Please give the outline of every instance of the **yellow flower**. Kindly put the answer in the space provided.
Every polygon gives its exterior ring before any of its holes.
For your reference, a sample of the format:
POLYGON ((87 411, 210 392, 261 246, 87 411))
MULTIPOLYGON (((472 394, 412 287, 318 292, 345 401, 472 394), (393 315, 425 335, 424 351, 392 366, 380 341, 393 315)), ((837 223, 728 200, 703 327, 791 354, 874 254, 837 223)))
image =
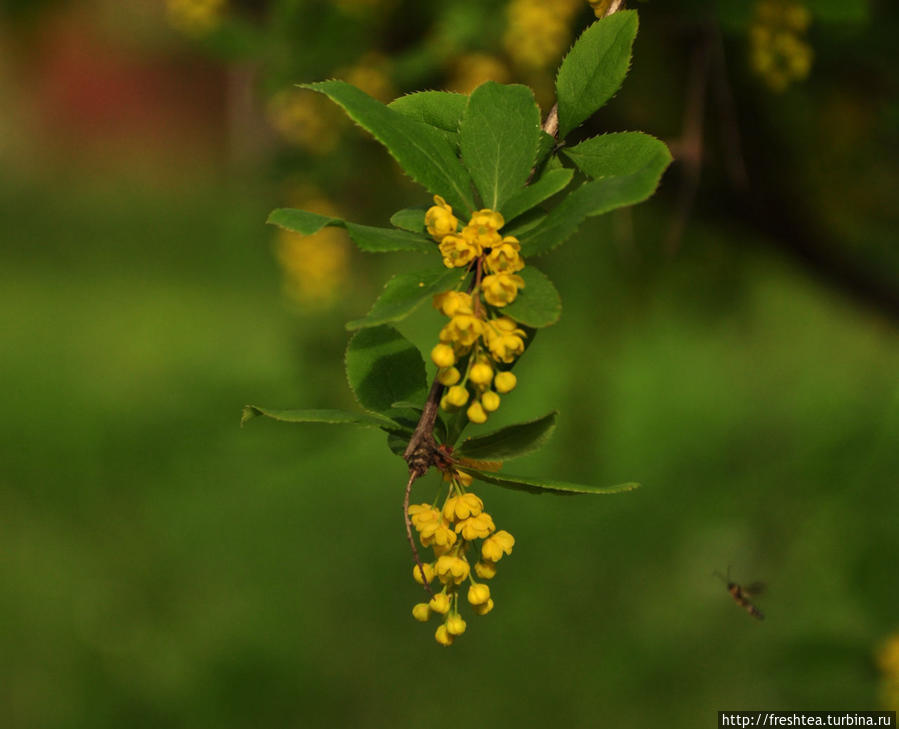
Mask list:
POLYGON ((451 234, 443 237, 440 243, 439 248, 443 258, 444 265, 449 268, 466 266, 481 254, 481 247, 472 239, 468 237, 451 234))
MULTIPOLYGON (((437 378, 440 383, 445 386, 451 386, 457 383, 461 377, 459 370, 455 367, 449 367, 447 368, 442 368, 438 371, 437 378)), ((437 345, 440 346, 448 346, 446 345, 437 345)))
POLYGON ((493 247, 490 253, 486 258, 486 262, 489 269, 495 273, 514 273, 526 267, 520 255, 520 243, 514 236, 505 236, 499 245, 493 247))
POLYGON ((430 505, 424 504, 411 505, 408 510, 413 526, 419 531, 431 524, 435 524, 439 523, 440 517, 440 512, 430 505))
POLYGON ((413 576, 416 582, 420 584, 424 584, 424 582, 430 583, 434 577, 434 569, 432 565, 428 563, 423 563, 424 574, 425 580, 423 581, 418 565, 413 566, 413 576))
POLYGON ((465 540, 469 541, 485 538, 495 530, 495 526, 491 516, 485 512, 479 513, 455 524, 455 529, 456 533, 460 533, 465 540))
POLYGON ((487 603, 490 598, 490 590, 488 586, 484 584, 474 584, 469 587, 467 596, 469 603, 474 606, 478 606, 487 603))
POLYGON ((447 647, 452 645, 454 641, 454 636, 448 632, 446 624, 441 624, 437 629, 435 633, 435 637, 438 643, 447 647))
POLYGON ((473 606, 474 611, 479 615, 485 615, 491 611, 494 606, 494 602, 492 598, 490 598, 484 603, 477 605, 473 606))
POLYGON ((442 312, 445 316, 452 317, 458 314, 470 314, 473 312, 471 295, 469 293, 453 291, 447 291, 434 296, 433 301, 433 305, 438 311, 442 312))
POLYGON ((502 394, 507 393, 513 390, 517 383, 517 377, 511 372, 499 372, 494 379, 494 387, 497 392, 502 394))
POLYGON ((483 209, 474 213, 470 220, 469 225, 478 228, 481 232, 496 231, 503 227, 505 223, 503 216, 499 212, 489 209, 483 209))
POLYGON ((505 553, 507 555, 511 554, 515 541, 513 536, 505 530, 501 530, 484 540, 481 551, 482 559, 487 560, 494 563, 499 561, 505 553))
POLYGON ((413 608, 412 613, 414 618, 418 621, 423 622, 427 622, 430 616, 430 608, 428 603, 418 603, 413 608))
POLYGON ((429 234, 439 242, 448 234, 453 233, 457 230, 458 222, 457 218, 452 214, 452 207, 448 205, 442 197, 435 195, 434 198, 435 205, 427 210, 425 216, 425 223, 429 234))
POLYGON ((459 496, 455 496, 448 498, 444 505, 442 513, 444 517, 447 521, 454 521, 463 520, 482 513, 483 509, 483 501, 476 495, 472 493, 466 493, 459 496))
POLYGON ((515 274, 501 273, 486 276, 481 283, 484 298, 488 304, 498 307, 504 306, 515 300, 519 289, 523 288, 525 284, 523 279, 515 274))
POLYGON ((510 80, 509 70, 503 62, 496 57, 483 53, 470 53, 456 59, 450 80, 448 82, 448 90, 468 94, 483 83, 491 80, 504 84, 510 80))
POLYGON ((420 536, 420 540, 423 546, 428 547, 435 545, 439 547, 451 547, 456 541, 456 534, 442 519, 437 522, 429 522, 419 529, 420 536))
POLYGON ((490 322, 487 328, 486 335, 487 346, 494 358, 507 364, 511 362, 524 351, 524 344, 523 339, 525 332, 517 327, 516 323, 507 317, 501 317, 490 322))
POLYGON ((475 564, 475 571, 478 577, 482 579, 491 579, 495 576, 497 571, 495 563, 488 560, 482 559, 475 564))
POLYGON ((453 344, 465 349, 470 348, 484 332, 484 323, 476 317, 470 314, 457 314, 444 326, 439 335, 440 342, 446 344, 453 344))
POLYGON ((441 614, 446 614, 450 608, 450 599, 445 591, 436 595, 429 601, 428 605, 431 611, 441 614))
POLYGON ((468 400, 469 394, 467 390, 464 386, 456 385, 449 389, 445 396, 446 401, 451 407, 458 408, 462 407, 468 400))
POLYGON ((490 248, 501 243, 501 236, 494 228, 487 226, 481 226, 470 224, 462 229, 461 236, 479 251, 477 255, 481 255, 484 249, 490 248))
POLYGON ((477 385, 488 386, 493 378, 493 369, 487 362, 478 362, 472 366, 469 372, 469 377, 470 381, 477 385))
POLYGON ((457 614, 449 616, 446 622, 446 627, 447 631, 450 635, 457 636, 463 634, 465 631, 467 626, 466 621, 457 614))
POLYGON ((456 556, 445 555, 438 558, 435 569, 438 578, 445 584, 451 584, 458 585, 465 581, 469 576, 470 570, 469 564, 466 560, 456 556))
POLYGON ((488 417, 480 402, 473 402, 469 407, 466 412, 467 417, 472 423, 479 424, 486 422, 488 417))
POLYGON ((499 408, 500 402, 500 397, 496 392, 490 391, 482 393, 481 400, 481 404, 484 410, 489 413, 494 412, 499 408))
POLYGON ((456 360, 455 354, 452 347, 445 343, 440 343, 434 347, 431 353, 431 359, 439 368, 448 368, 455 364, 456 360))

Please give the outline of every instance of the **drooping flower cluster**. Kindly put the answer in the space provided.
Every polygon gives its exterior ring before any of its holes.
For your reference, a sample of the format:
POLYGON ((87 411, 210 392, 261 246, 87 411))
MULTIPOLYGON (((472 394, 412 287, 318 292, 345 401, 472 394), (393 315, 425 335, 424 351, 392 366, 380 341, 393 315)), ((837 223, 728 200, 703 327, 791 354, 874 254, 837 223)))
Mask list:
POLYGON ((806 78, 810 70, 813 58, 813 51, 804 37, 811 20, 811 15, 806 5, 788 0, 760 0, 756 6, 754 19, 749 31, 750 49, 750 61, 753 71, 762 78, 773 91, 783 91, 793 82, 806 78))
POLYGON ((439 341, 430 354, 438 369, 438 381, 449 389, 441 400, 441 408, 452 412, 468 405, 466 413, 471 422, 482 423, 500 406, 500 395, 510 392, 517 385, 517 377, 503 367, 513 363, 524 350, 525 333, 511 317, 502 315, 499 310, 514 301, 525 284, 518 272, 526 266, 520 255, 520 242, 513 236, 502 236, 498 231, 505 225, 501 213, 487 209, 476 211, 462 230, 450 207, 440 196, 435 196, 435 205, 427 211, 425 221, 429 234, 437 241, 446 267, 470 267, 476 272, 472 292, 449 291, 434 296, 434 306, 450 320, 439 333, 439 341))
POLYGON ((468 557, 468 552, 474 550, 474 541, 481 540, 480 557, 474 565, 474 575, 483 580, 492 579, 496 575, 498 561, 505 555, 511 554, 515 541, 511 534, 503 530, 497 531, 492 518, 484 509, 483 501, 476 495, 465 490, 472 482, 472 477, 457 470, 447 477, 450 484, 447 496, 439 510, 436 505, 422 504, 409 507, 409 514, 422 546, 433 549, 434 561, 422 563, 423 573, 416 564, 413 570, 413 578, 420 584, 431 584, 436 578, 443 587, 430 601, 416 604, 412 609, 413 618, 425 623, 435 613, 444 617, 435 634, 438 643, 448 646, 466 630, 467 624, 460 614, 461 596, 465 582, 469 583, 465 597, 477 615, 486 615, 495 607, 488 585, 475 579, 468 557))

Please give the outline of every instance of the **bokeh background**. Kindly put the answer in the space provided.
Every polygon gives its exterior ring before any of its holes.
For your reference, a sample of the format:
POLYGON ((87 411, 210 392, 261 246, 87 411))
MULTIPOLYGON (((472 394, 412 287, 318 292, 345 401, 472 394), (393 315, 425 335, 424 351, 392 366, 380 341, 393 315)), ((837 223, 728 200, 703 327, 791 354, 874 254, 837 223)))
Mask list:
MULTIPOLYGON (((543 333, 519 366, 520 387, 500 412, 505 423, 561 409, 557 435, 545 451, 514 464, 514 471, 600 484, 639 480, 643 489, 615 497, 553 498, 480 487, 492 514, 518 541, 492 586, 497 608, 446 650, 409 613, 419 599, 400 515, 405 468, 376 431, 239 422, 241 406, 353 408, 340 363, 347 339, 342 323, 364 312, 392 271, 419 266, 415 256, 363 256, 335 229, 309 239, 281 235, 263 223, 269 210, 283 204, 341 213, 355 221, 383 226, 393 209, 429 202, 379 148, 298 83, 339 75, 384 100, 422 87, 468 90, 487 78, 530 83, 547 111, 553 70, 576 33, 594 17, 588 3, 515 0, 256 0, 2 0, 0 34, 0 373, 5 405, 0 444, 0 726, 23 728, 550 726, 713 727, 718 708, 866 709, 899 704, 899 339, 899 94, 896 9, 886 0, 809 0, 804 4, 742 2, 639 3, 641 27, 629 80, 582 134, 639 128, 667 140, 677 157, 652 202, 591 221, 577 237, 539 263, 557 283, 566 306, 561 323, 543 333), (713 572, 729 569, 736 580, 768 582, 761 624, 737 607, 713 572)), ((441 317, 423 309, 400 328, 428 348, 441 317)), ((415 487, 422 501, 434 495, 434 480, 415 487)))

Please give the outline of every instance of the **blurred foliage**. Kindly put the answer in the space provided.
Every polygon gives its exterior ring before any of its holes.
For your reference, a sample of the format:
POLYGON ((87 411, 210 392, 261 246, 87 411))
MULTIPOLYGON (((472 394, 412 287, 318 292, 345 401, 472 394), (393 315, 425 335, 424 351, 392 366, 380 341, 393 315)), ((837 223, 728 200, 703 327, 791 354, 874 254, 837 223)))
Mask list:
MULTIPOLYGON (((104 136, 105 153, 86 164, 56 142, 11 95, 42 90, 35 36, 86 3, 4 1, 0 87, 5 106, 0 192, 0 369, 8 410, 0 437, 0 610, 4 628, 0 726, 21 728, 361 726, 457 726, 457 686, 482 724, 694 728, 725 707, 868 708, 888 699, 878 650, 896 630, 899 399, 896 315, 787 247, 801 235, 874 281, 896 290, 899 173, 896 10, 891 2, 809 0, 814 64, 806 80, 774 95, 749 69, 753 2, 715 3, 751 190, 769 190, 779 211, 741 218, 734 211, 723 101, 710 96, 701 183, 677 257, 662 252, 683 180, 683 166, 668 172, 658 198, 636 211, 593 222, 545 265, 566 300, 562 318, 521 365, 533 397, 509 405, 508 422, 563 410, 553 443, 526 462, 528 471, 603 484, 637 477, 645 488, 623 498, 590 502, 489 491, 492 509, 522 540, 500 591, 505 614, 449 655, 410 629, 408 551, 399 514, 404 469, 375 432, 339 433, 310 426, 238 428, 240 407, 248 401, 353 407, 339 363, 347 343, 342 323, 363 313, 393 268, 347 247, 346 279, 329 308, 286 309, 267 212, 309 188, 353 219, 381 225, 392 209, 426 202, 370 142, 347 126, 330 154, 320 155, 254 126, 261 151, 251 164, 209 159, 139 137, 127 147, 104 136), (738 581, 766 580, 762 625, 739 610, 711 572, 729 567, 738 581)), ((158 28, 115 40, 164 57, 177 81, 211 59, 229 75, 250 68, 258 118, 265 119, 268 99, 297 82, 324 78, 378 51, 395 93, 448 84, 462 58, 477 52, 500 60, 511 81, 523 79, 503 48, 506 3, 490 2, 229 3, 221 26, 205 37, 175 35, 158 2, 158 28)), ((641 128, 673 142, 681 135, 692 52, 711 3, 641 3, 641 33, 627 87, 587 132, 641 128)), ((429 343, 438 315, 423 312, 403 329, 421 347, 429 343)), ((220 119, 192 137, 192 153, 224 135, 220 119)), ((212 85, 189 100, 217 112, 212 85)), ((594 17, 586 3, 571 21, 572 32, 594 17)))

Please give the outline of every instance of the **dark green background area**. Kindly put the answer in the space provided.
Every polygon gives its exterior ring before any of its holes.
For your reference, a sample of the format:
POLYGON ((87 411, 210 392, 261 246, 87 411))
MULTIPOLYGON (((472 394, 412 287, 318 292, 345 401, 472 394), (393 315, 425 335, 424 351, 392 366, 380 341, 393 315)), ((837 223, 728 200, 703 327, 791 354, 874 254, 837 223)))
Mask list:
MULTIPOLYGON (((342 325, 363 315, 392 273, 422 267, 421 257, 352 254, 349 287, 332 309, 299 313, 286 307, 265 216, 284 201, 273 171, 204 169, 187 183, 153 184, 71 168, 0 176, 0 374, 5 410, 0 432, 0 727, 18 729, 373 727, 711 727, 719 709, 871 709, 879 703, 876 646, 898 629, 899 342, 894 311, 846 284, 839 267, 806 261, 791 247, 797 216, 880 286, 896 283, 896 99, 887 80, 899 67, 884 54, 887 21, 844 35, 813 30, 817 57, 811 80, 780 97, 765 93, 735 61, 735 88, 750 165, 777 180, 784 209, 766 219, 735 215, 714 134, 698 200, 676 255, 663 252, 682 178, 675 164, 655 199, 630 211, 592 220, 566 245, 536 262, 558 287, 565 305, 560 323, 541 332, 516 369, 520 384, 482 431, 559 409, 559 427, 546 449, 508 466, 517 473, 602 485, 639 480, 643 488, 616 496, 531 496, 482 484, 475 487, 498 526, 517 538, 490 587, 497 607, 446 650, 410 614, 424 592, 413 582, 400 509, 407 470, 376 430, 238 420, 247 402, 277 408, 355 407, 340 364, 349 338, 342 325), (761 624, 735 605, 715 573, 729 570, 737 581, 766 581, 761 624)), ((644 2, 632 76, 592 131, 638 129, 672 140, 680 129, 686 57, 644 2)), ((384 183, 386 154, 352 136, 353 160, 339 159, 322 187, 359 193, 358 222, 384 225, 395 208, 428 202, 411 187, 384 183)), ((398 327, 427 353, 443 319, 424 307, 398 327)), ((433 475, 415 485, 416 500, 432 500, 439 482, 433 475)))

